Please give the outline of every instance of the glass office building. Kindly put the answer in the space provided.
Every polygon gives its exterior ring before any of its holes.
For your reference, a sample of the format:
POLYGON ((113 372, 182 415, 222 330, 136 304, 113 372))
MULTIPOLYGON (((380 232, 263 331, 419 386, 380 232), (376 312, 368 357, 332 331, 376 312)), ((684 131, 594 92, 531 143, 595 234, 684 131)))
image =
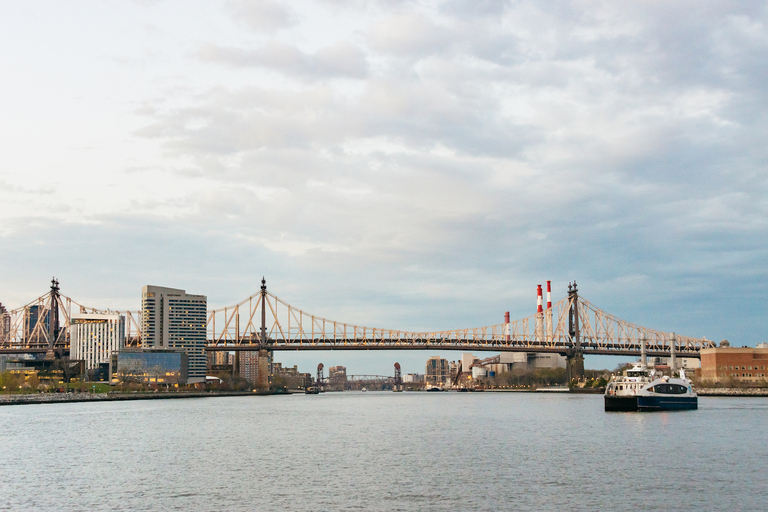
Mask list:
POLYGON ((173 386, 186 384, 188 371, 188 358, 186 352, 181 349, 124 349, 113 352, 110 367, 111 379, 113 383, 123 383, 127 384, 133 382, 144 384, 168 385, 173 386))

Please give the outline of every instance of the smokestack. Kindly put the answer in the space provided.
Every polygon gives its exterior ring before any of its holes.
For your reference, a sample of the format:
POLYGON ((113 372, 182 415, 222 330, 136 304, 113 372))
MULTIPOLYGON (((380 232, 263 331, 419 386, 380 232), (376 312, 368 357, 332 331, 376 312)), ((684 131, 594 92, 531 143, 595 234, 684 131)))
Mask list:
POLYGON ((542 304, 543 304, 542 297, 542 287, 541 285, 537 285, 537 313, 542 313, 543 309, 542 304))
POLYGON ((543 317, 542 292, 542 286, 537 284, 537 311, 535 319, 535 336, 537 341, 542 341, 543 335, 543 317))
POLYGON ((551 281, 547 280, 547 309, 551 309, 552 305, 551 300, 551 281))
POLYGON ((553 337, 553 318, 551 296, 551 281, 547 280, 547 308, 546 325, 547 341, 552 343, 553 337))
POLYGON ((647 366, 646 347, 646 336, 644 332, 640 335, 641 351, 641 362, 643 366, 647 366))
POLYGON ((505 333, 505 337, 506 341, 510 341, 510 332, 509 328, 510 318, 510 314, 507 310, 504 315, 505 333))

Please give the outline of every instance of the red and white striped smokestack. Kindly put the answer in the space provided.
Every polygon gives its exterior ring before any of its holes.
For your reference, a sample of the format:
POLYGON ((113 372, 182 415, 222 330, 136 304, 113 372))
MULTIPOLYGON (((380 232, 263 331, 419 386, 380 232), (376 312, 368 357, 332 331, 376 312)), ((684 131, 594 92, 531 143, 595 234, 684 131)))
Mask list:
POLYGON ((537 313, 543 313, 542 300, 542 287, 541 285, 537 285, 537 313))
POLYGON ((510 322, 510 312, 506 311, 504 315, 504 322, 505 324, 509 324, 510 322))
POLYGON ((553 315, 551 299, 551 281, 547 280, 547 312, 545 320, 546 328, 546 338, 549 343, 553 340, 553 315))
POLYGON ((509 327, 510 319, 510 313, 507 311, 504 316, 505 330, 505 337, 506 341, 510 341, 509 327))
POLYGON ((547 306, 546 306, 548 310, 552 308, 551 297, 551 281, 548 280, 547 283, 547 306))

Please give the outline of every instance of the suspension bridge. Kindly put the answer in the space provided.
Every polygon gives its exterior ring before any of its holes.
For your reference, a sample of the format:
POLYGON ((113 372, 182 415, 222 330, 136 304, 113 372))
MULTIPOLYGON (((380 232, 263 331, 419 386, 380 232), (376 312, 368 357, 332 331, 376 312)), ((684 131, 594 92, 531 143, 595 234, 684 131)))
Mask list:
MULTIPOLYGON (((575 282, 569 285, 566 297, 531 316, 488 326, 438 331, 411 331, 371 327, 343 322, 315 315, 294 306, 268 291, 263 278, 260 290, 235 305, 208 310, 206 325, 206 351, 354 350, 442 350, 514 352, 546 352, 566 355, 570 370, 583 375, 583 355, 605 355, 638 356, 644 351, 648 356, 700 358, 700 350, 716 346, 712 341, 657 330, 627 322, 600 309, 579 295, 575 282)), ((50 291, 27 304, 11 311, 0 311, 0 353, 68 353, 72 313, 118 313, 126 317, 126 346, 141 346, 142 311, 113 311, 84 306, 60 292, 58 280, 53 279, 50 291)))

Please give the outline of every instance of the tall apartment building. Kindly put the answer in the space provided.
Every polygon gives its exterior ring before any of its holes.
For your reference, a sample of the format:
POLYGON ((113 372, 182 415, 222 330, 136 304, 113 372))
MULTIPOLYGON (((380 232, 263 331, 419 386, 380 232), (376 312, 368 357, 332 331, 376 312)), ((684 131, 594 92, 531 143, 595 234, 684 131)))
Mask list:
POLYGON ((123 348, 125 336, 125 317, 118 314, 82 314, 72 314, 70 334, 71 359, 85 361, 85 369, 96 369, 102 363, 110 363, 112 352, 123 348))
MULTIPOLYGON (((258 351, 241 351, 236 354, 236 358, 238 362, 237 371, 239 375, 250 383, 256 385, 258 382, 258 351)), ((273 359, 272 352, 268 352, 268 356, 267 369, 270 374, 272 373, 273 359)))
POLYGON ((164 349, 182 349, 186 352, 188 361, 187 383, 205 382, 206 370, 206 358, 205 354, 206 334, 207 296, 187 294, 184 290, 148 285, 142 288, 142 345, 147 348, 164 349))

